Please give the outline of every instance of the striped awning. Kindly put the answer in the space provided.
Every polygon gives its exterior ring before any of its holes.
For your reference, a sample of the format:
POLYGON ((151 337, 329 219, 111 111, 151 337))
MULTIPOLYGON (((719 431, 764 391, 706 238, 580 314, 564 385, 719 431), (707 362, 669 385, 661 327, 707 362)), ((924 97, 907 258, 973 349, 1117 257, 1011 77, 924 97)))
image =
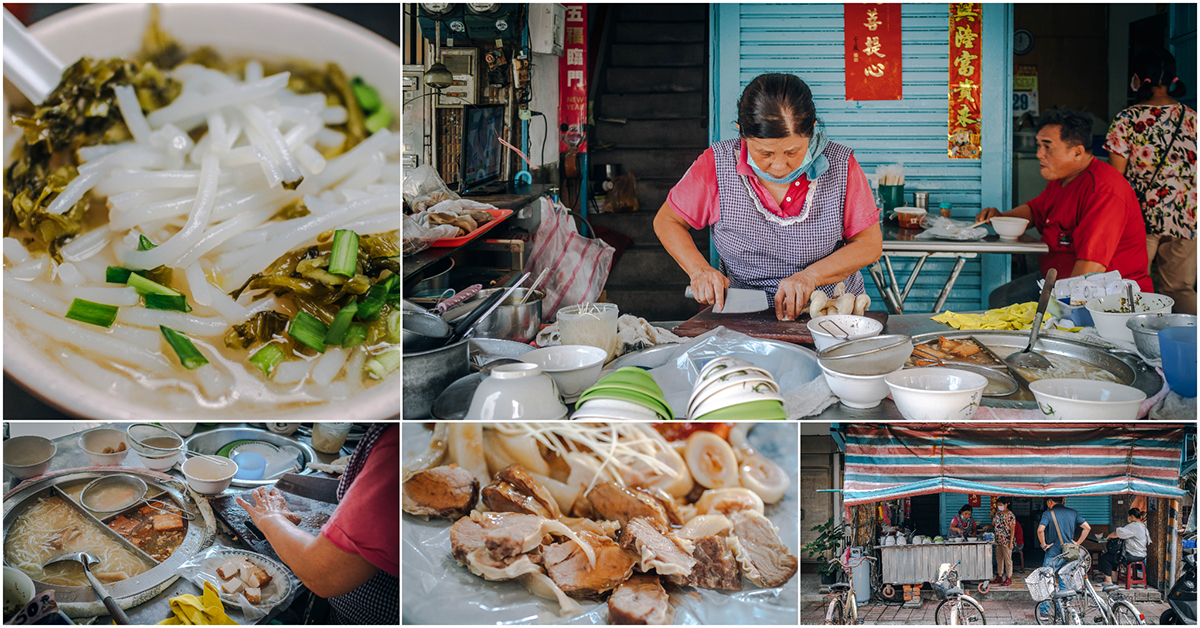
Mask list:
POLYGON ((986 426, 978 425, 957 426, 933 424, 873 425, 841 425, 845 441, 844 504, 850 505, 932 493, 949 492, 1017 496, 1137 494, 1161 497, 1181 497, 1185 492, 1178 487, 1184 434, 1196 428, 1180 425, 1042 424, 986 426))

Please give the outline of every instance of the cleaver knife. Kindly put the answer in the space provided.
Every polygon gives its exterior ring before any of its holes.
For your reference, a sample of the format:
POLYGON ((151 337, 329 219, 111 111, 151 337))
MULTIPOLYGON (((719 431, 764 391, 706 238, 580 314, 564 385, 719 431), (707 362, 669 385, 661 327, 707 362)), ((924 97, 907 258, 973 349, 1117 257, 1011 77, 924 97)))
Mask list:
POLYGON ((323 478, 289 473, 284 475, 276 482, 275 487, 283 492, 331 504, 338 504, 337 491, 339 480, 334 478, 323 478))
MULTIPOLYGON (((767 310, 769 306, 766 294, 763 290, 728 288, 725 295, 724 308, 720 310, 713 309, 714 313, 725 314, 752 313, 767 310)), ((694 295, 689 285, 685 292, 685 298, 695 299, 694 295)))

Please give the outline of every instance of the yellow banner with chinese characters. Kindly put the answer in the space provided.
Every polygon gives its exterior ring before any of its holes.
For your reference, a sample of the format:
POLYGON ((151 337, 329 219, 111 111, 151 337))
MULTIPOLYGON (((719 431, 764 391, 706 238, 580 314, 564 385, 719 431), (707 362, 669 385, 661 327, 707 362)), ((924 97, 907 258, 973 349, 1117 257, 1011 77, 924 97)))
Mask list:
POLYGON ((979 159, 981 155, 981 140, 982 122, 981 109, 982 3, 950 3, 949 8, 949 65, 948 98, 948 157, 952 159, 979 159))

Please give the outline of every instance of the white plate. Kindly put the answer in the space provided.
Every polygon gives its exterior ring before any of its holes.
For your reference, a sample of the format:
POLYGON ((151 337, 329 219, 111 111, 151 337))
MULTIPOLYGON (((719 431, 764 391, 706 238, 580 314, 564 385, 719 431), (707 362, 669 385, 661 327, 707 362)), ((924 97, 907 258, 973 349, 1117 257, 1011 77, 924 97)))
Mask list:
POLYGON ((221 589, 222 580, 216 572, 224 563, 233 558, 242 557, 264 569, 273 578, 262 591, 260 603, 250 605, 265 611, 280 603, 286 601, 292 590, 291 572, 278 562, 259 553, 235 548, 224 548, 205 560, 200 574, 215 585, 222 601, 235 607, 248 602, 243 595, 230 596, 221 589))

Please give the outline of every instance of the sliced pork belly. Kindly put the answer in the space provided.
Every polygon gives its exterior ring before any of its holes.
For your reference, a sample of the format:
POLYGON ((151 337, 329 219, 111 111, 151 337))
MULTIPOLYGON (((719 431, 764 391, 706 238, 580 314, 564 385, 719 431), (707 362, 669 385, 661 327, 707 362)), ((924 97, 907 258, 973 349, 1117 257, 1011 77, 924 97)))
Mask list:
POLYGON ((608 600, 609 623, 616 625, 664 625, 670 623, 671 611, 667 595, 660 582, 658 576, 647 574, 637 574, 618 586, 608 600))

